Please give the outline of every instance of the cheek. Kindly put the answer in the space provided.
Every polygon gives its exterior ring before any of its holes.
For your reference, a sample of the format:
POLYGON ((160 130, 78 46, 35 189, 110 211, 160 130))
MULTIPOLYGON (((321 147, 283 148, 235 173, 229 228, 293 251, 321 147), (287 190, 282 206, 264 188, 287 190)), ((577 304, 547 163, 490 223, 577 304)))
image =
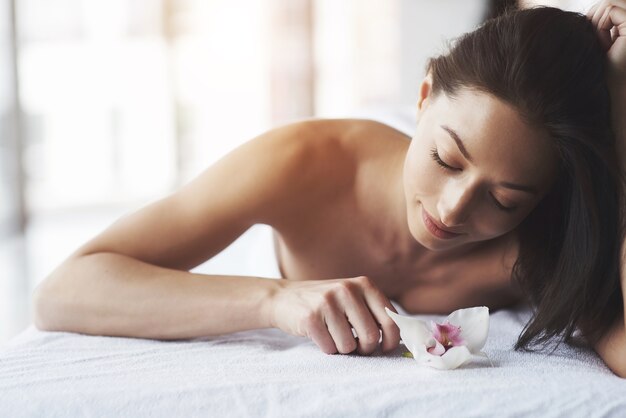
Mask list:
POLYGON ((482 239, 491 239, 505 234, 516 228, 526 216, 523 214, 500 214, 492 209, 489 210, 477 211, 473 218, 473 222, 476 233, 482 239))
POLYGON ((410 196, 429 196, 438 193, 443 177, 441 172, 429 156, 429 151, 422 146, 413 142, 409 148, 405 162, 403 174, 406 194, 410 196))

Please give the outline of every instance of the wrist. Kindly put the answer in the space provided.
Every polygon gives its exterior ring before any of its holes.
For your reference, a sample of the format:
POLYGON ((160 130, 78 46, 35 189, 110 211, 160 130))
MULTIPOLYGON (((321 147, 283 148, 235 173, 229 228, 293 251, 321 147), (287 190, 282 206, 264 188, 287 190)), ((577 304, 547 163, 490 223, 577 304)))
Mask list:
POLYGON ((287 280, 283 279, 267 279, 267 292, 261 302, 259 316, 262 328, 276 328, 276 320, 275 309, 279 293, 286 285, 287 280))

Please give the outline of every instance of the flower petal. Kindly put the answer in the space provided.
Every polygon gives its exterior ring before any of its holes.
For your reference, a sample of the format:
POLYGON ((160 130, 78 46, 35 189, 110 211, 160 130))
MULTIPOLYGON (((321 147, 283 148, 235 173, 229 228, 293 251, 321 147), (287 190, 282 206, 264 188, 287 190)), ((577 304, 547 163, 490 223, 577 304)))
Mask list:
POLYGON ((457 346, 449 349, 446 353, 441 356, 432 355, 428 354, 427 357, 420 358, 420 363, 437 369, 444 370, 455 369, 470 359, 472 355, 466 346, 457 346))
POLYGON ((484 345, 487 338, 489 327, 489 308, 485 306, 455 310, 446 318, 450 323, 461 328, 461 335, 465 344, 471 353, 477 353, 484 345))
POLYGON ((441 341, 441 335, 438 325, 435 321, 431 320, 430 323, 430 325, 433 337, 438 341, 441 341))
POLYGON ((416 360, 427 354, 426 347, 435 345, 435 341, 425 322, 419 319, 406 316, 400 315, 386 308, 385 309, 387 313, 400 329, 400 334, 402 341, 407 348, 413 355, 416 360))
POLYGON ((400 315, 386 308, 386 312, 399 327, 402 341, 418 363, 442 370, 453 369, 458 367, 466 362, 471 358, 474 351, 485 356, 480 350, 484 345, 487 337, 489 321, 489 309, 483 306, 456 310, 450 314, 446 320, 450 324, 461 329, 459 334, 454 334, 455 339, 461 337, 467 345, 460 345, 451 347, 441 355, 432 354, 427 351, 430 347, 435 354, 440 343, 433 335, 433 331, 441 331, 435 326, 432 331, 423 320, 411 317, 400 315))
POLYGON ((436 345, 433 347, 427 348, 427 352, 434 355, 439 355, 439 356, 445 353, 446 350, 445 349, 443 345, 438 341, 436 341, 436 345))

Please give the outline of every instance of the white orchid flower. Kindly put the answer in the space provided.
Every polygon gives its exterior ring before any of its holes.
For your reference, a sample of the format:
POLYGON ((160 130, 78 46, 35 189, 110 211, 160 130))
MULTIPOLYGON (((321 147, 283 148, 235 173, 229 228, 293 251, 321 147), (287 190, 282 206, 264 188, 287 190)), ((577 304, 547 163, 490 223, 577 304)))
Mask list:
POLYGON ((425 322, 419 319, 398 314, 385 307, 387 313, 399 327, 402 341, 417 362, 441 370, 454 369, 467 362, 474 355, 485 357, 491 362, 489 358, 484 352, 480 351, 486 342, 489 325, 489 308, 484 306, 456 310, 450 314, 442 324, 431 321, 430 329, 425 322))

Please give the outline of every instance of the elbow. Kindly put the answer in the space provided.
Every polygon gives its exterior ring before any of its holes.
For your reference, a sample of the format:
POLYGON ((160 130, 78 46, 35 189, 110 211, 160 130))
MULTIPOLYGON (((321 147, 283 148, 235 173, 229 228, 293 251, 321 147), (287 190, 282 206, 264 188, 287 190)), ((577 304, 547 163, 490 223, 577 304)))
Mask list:
POLYGON ((93 300, 90 296, 93 285, 77 278, 90 275, 93 269, 88 265, 80 265, 86 260, 82 257, 68 259, 47 276, 34 290, 31 296, 31 317, 36 328, 42 331, 77 332, 89 332, 95 324, 99 323, 92 304, 93 300))
POLYGON ((626 378, 626 330, 623 317, 619 317, 612 325, 609 331, 600 338, 593 346, 595 351, 604 362, 607 367, 617 376, 621 378, 626 378))
POLYGON ((42 331, 64 331, 62 318, 67 315, 68 305, 63 303, 64 285, 60 273, 61 267, 56 270, 47 277, 36 287, 31 296, 31 316, 33 320, 33 325, 38 329, 42 331))
MULTIPOLYGON (((626 361, 623 360, 618 363, 614 362, 610 364, 605 361, 606 364, 611 371, 617 376, 621 378, 626 379, 626 361)), ((626 359, 626 349, 625 349, 623 354, 623 358, 626 359)))
MULTIPOLYGON (((609 364, 605 362, 605 363, 610 370, 618 377, 623 378, 621 379, 626 379, 626 365, 622 364, 618 365, 614 364, 609 364)), ((626 351, 625 354, 626 356, 626 351)))
POLYGON ((38 329, 42 331, 53 331, 57 330, 54 325, 54 319, 56 315, 56 310, 54 301, 54 297, 51 292, 47 289, 47 283, 43 282, 37 287, 33 293, 32 298, 32 309, 31 313, 33 320, 33 325, 38 329))

